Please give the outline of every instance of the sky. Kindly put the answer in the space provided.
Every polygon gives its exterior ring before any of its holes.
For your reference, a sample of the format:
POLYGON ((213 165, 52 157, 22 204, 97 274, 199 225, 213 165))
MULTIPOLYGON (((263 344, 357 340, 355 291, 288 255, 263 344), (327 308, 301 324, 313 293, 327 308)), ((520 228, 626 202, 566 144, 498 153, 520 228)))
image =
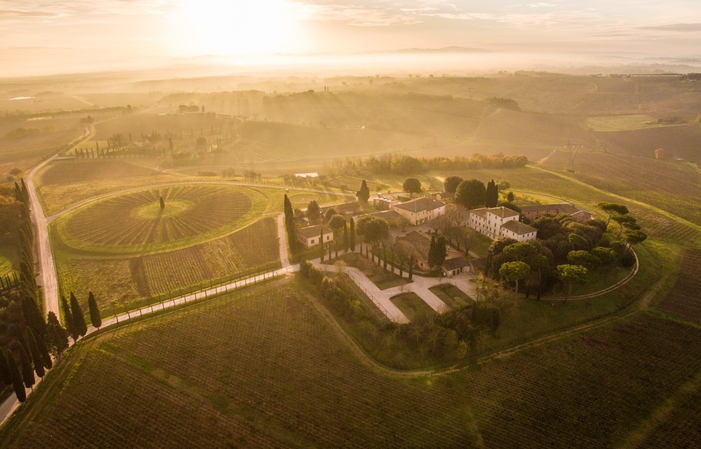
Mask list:
POLYGON ((342 55, 413 48, 438 48, 454 46, 482 49, 507 54, 631 55, 646 58, 664 57, 701 58, 701 0, 552 0, 548 1, 400 0, 385 1, 349 0, 232 0, 0 0, 0 77, 117 68, 135 68, 206 55, 221 55, 242 61, 269 55, 342 55))

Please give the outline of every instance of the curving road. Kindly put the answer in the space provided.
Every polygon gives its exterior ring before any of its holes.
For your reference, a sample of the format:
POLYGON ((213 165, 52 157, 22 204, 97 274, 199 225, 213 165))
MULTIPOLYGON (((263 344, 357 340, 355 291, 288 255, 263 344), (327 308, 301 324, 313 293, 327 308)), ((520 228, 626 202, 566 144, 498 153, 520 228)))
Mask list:
MULTIPOLYGON (((38 262, 39 266, 38 271, 39 280, 38 284, 42 287, 45 313, 53 312, 60 320, 57 279, 54 261, 49 237, 48 226, 49 220, 46 218, 34 184, 34 177, 38 171, 58 157, 58 153, 43 162, 34 168, 25 179, 25 184, 30 198, 31 216, 35 227, 36 233, 38 262)), ((92 126, 86 130, 85 135, 75 141, 68 144, 70 146, 74 146, 93 137, 95 132, 92 126)))

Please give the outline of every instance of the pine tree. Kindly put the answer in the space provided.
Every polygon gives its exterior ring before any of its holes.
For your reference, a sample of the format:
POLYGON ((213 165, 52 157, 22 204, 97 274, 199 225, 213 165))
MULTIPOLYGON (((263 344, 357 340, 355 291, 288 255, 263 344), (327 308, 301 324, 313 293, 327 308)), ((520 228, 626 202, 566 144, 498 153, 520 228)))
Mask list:
POLYGON ((35 339, 33 334, 29 328, 28 330, 28 338, 27 340, 29 348, 29 354, 31 358, 35 373, 39 378, 43 377, 45 373, 44 366, 44 361, 40 353, 35 339))
POLYGON ((49 350, 56 358, 60 358, 62 354, 69 346, 68 338, 69 334, 60 324, 57 317, 52 311, 48 313, 46 342, 49 350))
POLYGON ((31 360, 24 347, 19 344, 18 351, 20 356, 21 372, 23 382, 26 388, 32 387, 35 383, 34 371, 32 365, 31 360))
POLYGON ((84 316, 84 313, 75 295, 71 291, 70 296, 71 314, 73 318, 74 324, 77 332, 80 336, 84 336, 87 332, 87 327, 84 316))
POLYGON ((24 402, 26 399, 26 390, 24 385, 22 381, 22 377, 19 371, 19 369, 12 354, 8 354, 8 365, 10 373, 12 380, 12 385, 15 392, 17 398, 19 402, 24 402))
POLYGON ((99 329, 101 327, 102 321, 99 309, 93 294, 90 290, 89 294, 88 301, 91 322, 92 326, 99 329))
POLYGON ((0 348, 0 380, 6 385, 12 385, 12 378, 9 365, 4 352, 0 348))
POLYGON ((355 219, 351 218, 350 223, 349 240, 350 248, 352 252, 355 252, 356 244, 355 237, 356 233, 355 232, 355 227, 354 220, 355 219))
POLYGON ((63 295, 61 299, 62 308, 64 316, 64 322, 67 330, 75 342, 78 338, 79 334, 76 327, 70 307, 64 296, 63 295))

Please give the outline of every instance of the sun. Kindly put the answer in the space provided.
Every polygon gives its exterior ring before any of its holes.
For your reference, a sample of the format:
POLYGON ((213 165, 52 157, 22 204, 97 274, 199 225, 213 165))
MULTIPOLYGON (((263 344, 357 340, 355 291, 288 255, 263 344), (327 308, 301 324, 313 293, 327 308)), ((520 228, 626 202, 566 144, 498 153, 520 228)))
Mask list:
POLYGON ((274 53, 283 49, 290 30, 290 18, 287 2, 280 0, 183 0, 180 21, 184 26, 179 31, 187 34, 180 38, 191 39, 193 46, 203 53, 224 55, 257 55, 274 53))

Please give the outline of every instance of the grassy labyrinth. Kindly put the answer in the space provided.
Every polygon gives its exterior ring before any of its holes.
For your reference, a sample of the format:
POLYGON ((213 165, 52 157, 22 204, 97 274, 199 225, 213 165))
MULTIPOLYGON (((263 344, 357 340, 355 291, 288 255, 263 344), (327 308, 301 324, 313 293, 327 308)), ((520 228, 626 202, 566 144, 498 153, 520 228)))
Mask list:
POLYGON ((154 188, 115 196, 91 204, 61 219, 58 224, 59 235, 67 245, 74 248, 100 252, 121 252, 132 250, 149 250, 168 249, 224 234, 247 223, 263 209, 265 200, 255 192, 237 187, 214 185, 194 185, 190 184, 154 188), (161 207, 160 200, 162 196, 165 207, 161 207))

